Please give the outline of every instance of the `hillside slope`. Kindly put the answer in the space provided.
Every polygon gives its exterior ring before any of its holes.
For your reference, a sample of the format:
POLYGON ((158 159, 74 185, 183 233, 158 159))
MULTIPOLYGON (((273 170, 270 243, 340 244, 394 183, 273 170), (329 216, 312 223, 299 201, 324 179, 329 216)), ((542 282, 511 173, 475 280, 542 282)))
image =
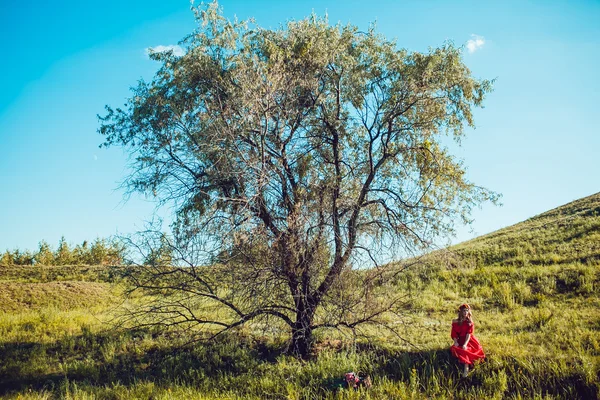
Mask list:
POLYGON ((485 265, 489 266, 501 264, 518 266, 531 265, 549 265, 578 263, 593 264, 600 262, 600 192, 569 203, 533 217, 527 220, 508 227, 460 244, 448 249, 461 257, 465 266, 485 265))
MULTIPOLYGON (((537 398, 594 399, 600 395, 600 242, 600 192, 553 209, 522 222, 460 244, 399 264, 401 273, 396 272, 390 283, 395 293, 406 294, 410 300, 405 317, 406 335, 416 347, 436 352, 436 357, 445 356, 449 343, 449 321, 456 316, 456 308, 463 303, 469 303, 474 311, 476 334, 482 343, 487 355, 487 361, 481 368, 479 377, 485 383, 487 379, 497 389, 496 398, 537 398)), ((487 393, 465 398, 483 398, 494 397, 487 393)))

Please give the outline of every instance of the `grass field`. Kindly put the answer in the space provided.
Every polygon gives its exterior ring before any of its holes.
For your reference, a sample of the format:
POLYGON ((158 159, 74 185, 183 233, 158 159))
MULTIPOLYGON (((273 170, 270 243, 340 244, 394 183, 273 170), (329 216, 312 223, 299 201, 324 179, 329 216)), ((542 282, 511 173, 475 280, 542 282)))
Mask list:
POLYGON ((122 301, 121 289, 106 267, 0 267, 0 397, 12 399, 379 399, 597 399, 600 392, 600 220, 600 193, 548 212, 524 222, 434 254, 387 283, 388 289, 407 295, 406 315, 394 322, 400 326, 405 341, 381 331, 370 341, 341 337, 337 332, 319 332, 318 354, 310 361, 299 361, 285 355, 286 333, 266 335, 245 328, 210 343, 186 343, 186 337, 173 337, 150 330, 120 331, 110 323, 122 301), (488 356, 466 379, 460 379, 459 368, 448 353, 450 324, 458 304, 469 302, 474 310, 476 333, 488 356), (340 379, 346 371, 368 371, 374 381, 371 390, 352 391, 340 388, 340 379))

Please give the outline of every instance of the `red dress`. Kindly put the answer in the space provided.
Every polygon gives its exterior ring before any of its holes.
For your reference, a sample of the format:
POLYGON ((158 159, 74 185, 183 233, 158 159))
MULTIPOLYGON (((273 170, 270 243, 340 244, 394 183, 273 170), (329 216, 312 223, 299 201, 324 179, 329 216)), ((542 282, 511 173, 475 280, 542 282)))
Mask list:
POLYGON ((474 325, 471 321, 464 321, 460 324, 453 320, 452 325, 451 337, 454 339, 456 338, 458 342, 458 346, 451 345, 451 353, 463 364, 472 364, 477 360, 483 359, 485 355, 482 347, 475 336, 473 335, 474 325), (470 334, 470 339, 465 350, 462 348, 467 334, 470 334))

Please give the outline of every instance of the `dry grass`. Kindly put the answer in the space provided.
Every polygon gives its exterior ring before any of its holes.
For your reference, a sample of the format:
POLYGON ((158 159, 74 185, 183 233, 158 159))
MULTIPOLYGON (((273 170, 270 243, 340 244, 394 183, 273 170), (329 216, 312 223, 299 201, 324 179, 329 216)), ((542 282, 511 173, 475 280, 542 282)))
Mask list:
POLYGON ((48 308, 55 308, 59 310, 68 310, 82 308, 88 308, 107 303, 111 301, 111 285, 107 283, 89 282, 63 281, 61 282, 26 283, 18 282, 0 282, 0 302, 4 312, 20 312, 48 308))

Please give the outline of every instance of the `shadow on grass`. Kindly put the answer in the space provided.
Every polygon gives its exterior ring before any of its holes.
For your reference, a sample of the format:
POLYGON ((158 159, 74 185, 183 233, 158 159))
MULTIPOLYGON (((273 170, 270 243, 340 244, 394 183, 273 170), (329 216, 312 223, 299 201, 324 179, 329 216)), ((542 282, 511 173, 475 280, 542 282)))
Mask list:
POLYGON ((391 379, 396 380, 409 381, 412 373, 421 378, 430 378, 437 374, 449 377, 456 379, 460 378, 460 366, 455 358, 451 356, 449 348, 416 351, 398 352, 391 350, 384 350, 373 348, 364 348, 359 350, 375 352, 377 359, 377 363, 381 368, 379 372, 391 379))
MULTIPOLYGON (((127 386, 146 381, 166 386, 177 384, 206 387, 207 382, 215 382, 220 386, 229 384, 222 377, 245 375, 251 380, 255 371, 265 370, 261 365, 274 363, 285 350, 285 346, 232 336, 222 337, 216 341, 177 348, 169 338, 155 336, 150 332, 138 332, 94 334, 87 332, 75 337, 70 336, 51 344, 35 343, 7 343, 0 347, 0 397, 29 389, 57 392, 64 381, 96 387, 103 387, 118 384, 127 386)), ((545 376, 529 376, 521 372, 517 360, 490 360, 476 366, 476 370, 465 379, 460 377, 460 367, 447 348, 405 352, 373 346, 359 345, 355 351, 369 355, 368 371, 377 386, 377 380, 385 377, 390 381, 417 382, 421 389, 427 391, 428 385, 437 382, 446 388, 467 395, 473 389, 489 390, 491 378, 502 372, 507 378, 505 395, 520 393, 542 393, 563 398, 598 398, 597 385, 588 383, 579 368, 568 375, 549 373, 545 376)), ((323 391, 332 392, 342 387, 340 379, 327 378, 316 383, 323 391)), ((340 348, 331 350, 343 353, 349 349, 340 348)))
POLYGON ((162 344, 152 343, 157 337, 149 332, 136 331, 117 334, 92 334, 88 332, 78 336, 70 336, 51 344, 30 342, 6 343, 0 347, 0 396, 28 389, 54 391, 62 381, 67 379, 71 382, 87 384, 93 386, 102 386, 118 383, 126 386, 141 381, 169 384, 173 382, 195 384, 207 378, 215 378, 224 374, 238 375, 248 373, 262 363, 273 363, 285 348, 258 342, 252 342, 245 339, 226 337, 199 345, 178 346, 168 343, 168 339, 163 338, 162 344))

